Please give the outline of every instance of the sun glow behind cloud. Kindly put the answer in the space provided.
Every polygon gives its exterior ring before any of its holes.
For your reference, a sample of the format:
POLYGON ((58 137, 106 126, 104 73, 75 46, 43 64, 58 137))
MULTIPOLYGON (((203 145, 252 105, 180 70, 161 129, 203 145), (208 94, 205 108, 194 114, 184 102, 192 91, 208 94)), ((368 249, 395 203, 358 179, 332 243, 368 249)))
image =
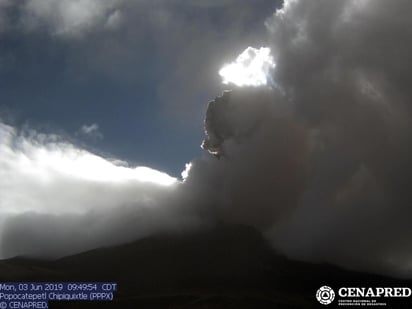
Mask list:
POLYGON ((234 62, 225 65, 218 73, 222 77, 222 81, 225 85, 231 83, 237 86, 264 86, 268 84, 269 80, 269 71, 275 67, 275 64, 273 58, 270 53, 270 48, 266 47, 261 47, 258 49, 252 47, 248 47, 238 56, 234 62))

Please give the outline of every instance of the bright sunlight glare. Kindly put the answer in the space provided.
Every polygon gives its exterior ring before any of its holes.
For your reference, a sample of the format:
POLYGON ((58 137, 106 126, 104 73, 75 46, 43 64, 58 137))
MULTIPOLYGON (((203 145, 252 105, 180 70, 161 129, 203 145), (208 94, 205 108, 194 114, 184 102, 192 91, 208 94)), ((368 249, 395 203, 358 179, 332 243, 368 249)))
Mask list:
POLYGON ((252 47, 248 47, 238 56, 234 62, 225 65, 218 73, 222 77, 222 81, 225 85, 231 83, 237 86, 264 86, 268 84, 269 71, 276 66, 275 65, 273 58, 270 53, 270 48, 266 47, 261 47, 258 49, 252 47))

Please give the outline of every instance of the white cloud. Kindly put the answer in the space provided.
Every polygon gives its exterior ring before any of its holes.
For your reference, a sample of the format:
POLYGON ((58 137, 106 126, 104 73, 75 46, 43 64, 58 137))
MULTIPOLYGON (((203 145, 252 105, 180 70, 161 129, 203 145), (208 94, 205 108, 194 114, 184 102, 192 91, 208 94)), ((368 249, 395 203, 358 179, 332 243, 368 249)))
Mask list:
POLYGON ((177 225, 180 230, 197 222, 196 215, 192 212, 184 212, 180 184, 178 180, 164 173, 145 167, 129 167, 117 165, 111 161, 93 154, 64 141, 58 136, 41 134, 34 131, 19 132, 14 128, 0 122, 0 236, 0 257, 7 257, 22 254, 57 256, 72 253, 102 245, 106 245, 134 239, 150 233, 177 225))
POLYGON ((79 135, 80 134, 83 136, 97 140, 103 139, 104 136, 103 135, 100 131, 99 129, 99 125, 95 123, 88 125, 86 125, 86 124, 81 127, 79 131, 79 135))
POLYGON ((81 128, 81 132, 83 132, 85 134, 90 134, 99 130, 99 128, 98 124, 94 123, 90 125, 83 125, 81 128))

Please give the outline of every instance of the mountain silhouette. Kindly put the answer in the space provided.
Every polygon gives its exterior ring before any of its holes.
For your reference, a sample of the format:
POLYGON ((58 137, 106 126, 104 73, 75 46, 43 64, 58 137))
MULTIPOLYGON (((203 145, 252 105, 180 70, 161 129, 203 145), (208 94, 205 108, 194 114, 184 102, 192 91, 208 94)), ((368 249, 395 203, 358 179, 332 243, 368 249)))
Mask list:
MULTIPOLYGON (((335 289, 344 286, 371 286, 412 286, 411 281, 346 270, 328 264, 315 264, 290 260, 276 253, 257 230, 248 226, 222 224, 209 229, 188 234, 169 234, 155 235, 124 245, 97 249, 51 261, 22 257, 0 261, 0 282, 25 281, 47 282, 56 281, 81 281, 118 282, 118 289, 113 302, 50 302, 50 308, 237 308, 321 308, 315 297, 316 291, 320 286, 327 285, 335 289)), ((398 308, 410 308, 412 304, 410 300, 384 300, 398 308)))

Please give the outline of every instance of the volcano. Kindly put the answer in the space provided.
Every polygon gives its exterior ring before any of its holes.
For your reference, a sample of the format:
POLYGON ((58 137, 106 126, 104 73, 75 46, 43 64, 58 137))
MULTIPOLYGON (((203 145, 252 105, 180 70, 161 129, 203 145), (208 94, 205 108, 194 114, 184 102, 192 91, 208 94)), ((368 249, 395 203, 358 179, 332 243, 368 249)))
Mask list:
MULTIPOLYGON (((40 282, 63 281, 87 282, 98 281, 118 282, 118 289, 113 302, 50 302, 50 308, 218 308, 318 308, 322 305, 317 302, 315 294, 320 286, 327 285, 336 290, 343 286, 412 286, 412 281, 398 279, 347 270, 329 264, 315 264, 291 260, 275 252, 257 230, 248 226, 219 224, 212 228, 187 234, 165 234, 155 235, 130 243, 114 247, 101 248, 51 261, 24 257, 18 257, 0 262, 0 280, 5 282, 20 281, 40 282)), ((399 303, 389 302, 398 308, 409 308, 412 302, 403 300, 399 303)))

